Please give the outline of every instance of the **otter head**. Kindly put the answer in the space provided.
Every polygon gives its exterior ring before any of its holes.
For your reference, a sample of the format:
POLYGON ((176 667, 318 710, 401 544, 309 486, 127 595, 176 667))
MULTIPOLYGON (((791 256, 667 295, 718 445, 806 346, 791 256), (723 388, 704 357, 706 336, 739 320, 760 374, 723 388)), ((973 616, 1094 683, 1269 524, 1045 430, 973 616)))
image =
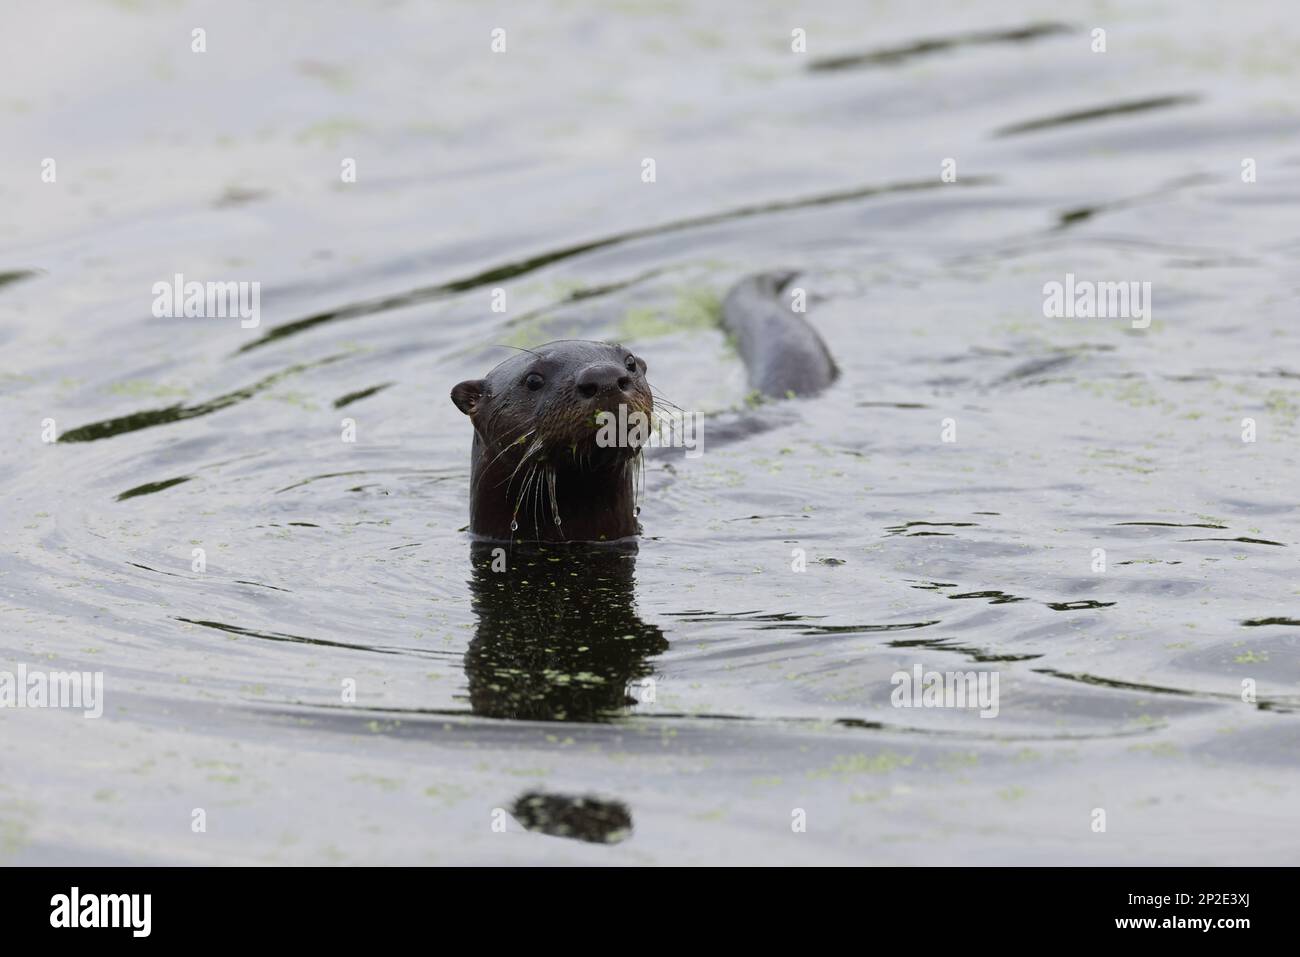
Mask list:
MULTIPOLYGON (((621 345, 583 340, 560 340, 512 356, 494 367, 484 379, 462 381, 451 390, 452 402, 470 418, 476 433, 472 498, 472 529, 490 534, 499 531, 498 512, 506 506, 512 532, 516 525, 542 527, 539 518, 545 512, 545 525, 570 522, 601 506, 602 494, 607 491, 630 513, 631 466, 650 435, 654 398, 646 378, 647 364, 621 345), (572 496, 581 493, 591 505, 564 503, 566 488, 572 496)), ((611 524, 621 531, 626 523, 622 518, 611 524)))
POLYGON ((646 377, 647 364, 620 345, 580 340, 561 340, 519 354, 502 361, 483 379, 462 381, 452 389, 451 399, 469 417, 481 441, 499 451, 516 444, 532 458, 565 468, 599 468, 633 458, 647 439, 653 399, 646 377))

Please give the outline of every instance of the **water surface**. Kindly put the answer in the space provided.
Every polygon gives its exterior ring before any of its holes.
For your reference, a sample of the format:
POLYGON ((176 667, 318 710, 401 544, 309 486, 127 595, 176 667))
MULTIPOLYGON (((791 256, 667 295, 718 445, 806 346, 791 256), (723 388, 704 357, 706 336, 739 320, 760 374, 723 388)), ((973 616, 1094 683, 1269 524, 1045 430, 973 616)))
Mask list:
POLYGON ((10 441, 0 463, 2 666, 104 672, 105 715, 6 710, 0 793, 0 855, 8 863, 1294 863, 1300 851, 1298 580, 1300 161, 1296 99, 1300 26, 1287 4, 956 4, 617 3, 261 5, 85 2, 10 10, 0 36, 6 149, 0 164, 0 404, 10 441), (518 347, 561 337, 618 338, 647 359, 656 389, 709 419, 702 458, 650 458, 637 552, 519 552, 503 577, 466 537, 470 427, 447 393, 518 347), (717 326, 717 301, 738 276, 769 267, 796 267, 843 375, 823 397, 747 409, 744 373, 717 326), (1043 284, 1066 277, 1152 283, 1152 324, 1044 317, 1043 284), (998 672, 1000 714, 892 707, 891 675, 915 667, 998 672), (186 278, 261 282, 262 320, 153 318, 153 283, 186 278), (507 53, 489 52, 492 28, 507 28, 507 53), (793 28, 807 30, 808 53, 790 52, 793 28), (194 27, 207 29, 207 53, 190 52, 194 27), (1107 53, 1091 51, 1093 27, 1107 29, 1107 53))

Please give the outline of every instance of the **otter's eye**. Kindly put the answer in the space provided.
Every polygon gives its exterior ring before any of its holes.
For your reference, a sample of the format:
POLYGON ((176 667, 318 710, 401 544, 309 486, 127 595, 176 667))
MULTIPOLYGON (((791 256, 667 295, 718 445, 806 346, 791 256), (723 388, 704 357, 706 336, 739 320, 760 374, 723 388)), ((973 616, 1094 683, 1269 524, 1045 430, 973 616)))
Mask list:
POLYGON ((634 372, 638 371, 637 361, 635 356, 629 355, 625 361, 625 366, 629 371, 634 372))
POLYGON ((539 390, 544 385, 544 380, 542 376, 536 373, 531 373, 525 378, 525 383, 528 389, 535 391, 539 390))

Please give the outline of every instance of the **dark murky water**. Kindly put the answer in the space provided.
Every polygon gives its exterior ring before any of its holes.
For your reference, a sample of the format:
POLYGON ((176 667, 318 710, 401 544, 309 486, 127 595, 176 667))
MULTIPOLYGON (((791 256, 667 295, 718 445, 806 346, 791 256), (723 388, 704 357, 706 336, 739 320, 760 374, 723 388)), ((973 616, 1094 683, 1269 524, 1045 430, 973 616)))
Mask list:
POLYGON ((1297 139, 1300 21, 1287 4, 1081 4, 833 4, 796 16, 777 3, 535 4, 516 12, 473 4, 154 4, 142 1, 33 7, 6 15, 0 205, 0 405, 11 441, 1 461, 0 667, 104 672, 105 713, 5 710, 0 853, 7 862, 1294 863, 1300 853, 1300 590, 1296 493, 1300 447, 1300 143, 1297 139), (709 419, 702 458, 651 457, 637 553, 519 552, 503 577, 466 538, 469 429, 447 392, 517 346, 560 337, 619 338, 646 357, 657 389, 709 419), (715 325, 719 298, 737 276, 777 265, 804 269, 812 320, 835 350, 843 377, 824 397, 744 411, 745 375, 715 325), (1069 274, 1096 281, 1151 282, 1151 321, 1044 318, 1043 286, 1069 274), (186 279, 261 282, 261 322, 151 317, 154 283, 186 279), (997 671, 1000 713, 891 706, 891 674, 922 669, 997 671), (496 26, 507 28, 507 54, 488 52, 496 26), (789 52, 794 27, 808 31, 808 53, 789 52), (207 53, 190 52, 193 27, 207 29, 207 53), (1092 28, 1107 29, 1107 53, 1090 50, 1092 28))

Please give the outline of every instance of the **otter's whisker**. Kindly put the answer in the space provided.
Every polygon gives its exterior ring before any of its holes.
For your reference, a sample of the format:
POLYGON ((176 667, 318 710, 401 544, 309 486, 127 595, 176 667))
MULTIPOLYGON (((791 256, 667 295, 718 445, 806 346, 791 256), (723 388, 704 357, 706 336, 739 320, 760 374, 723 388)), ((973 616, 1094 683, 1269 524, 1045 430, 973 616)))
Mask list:
POLYGON ((496 343, 491 346, 493 348, 502 348, 513 349, 517 351, 527 353, 542 359, 541 355, 533 350, 525 348, 502 343, 496 343))
POLYGON ((536 428, 535 428, 524 433, 505 446, 489 463, 488 468, 495 464, 498 459, 515 446, 520 444, 526 439, 536 433, 536 428))
POLYGON ((505 483, 507 488, 507 497, 509 493, 510 484, 523 465, 528 462, 534 453, 542 450, 543 444, 540 438, 535 438, 533 442, 524 453, 515 469, 508 478, 505 483))
MULTIPOLYGON (((521 483, 519 496, 517 496, 512 513, 512 517, 517 519, 524 488, 526 488, 527 481, 527 477, 525 477, 525 481, 521 483)), ((507 498, 509 494, 509 488, 507 488, 507 498)))
POLYGON ((559 509, 556 487, 556 472, 554 468, 548 469, 547 482, 550 502, 553 514, 553 518, 554 524, 558 527, 562 527, 562 521, 559 509))
POLYGON ((504 485, 506 497, 508 498, 515 478, 520 470, 525 464, 529 464, 526 454, 517 465, 515 469, 500 482, 497 485, 498 488, 504 485))
POLYGON ((535 537, 541 540, 540 525, 540 517, 542 510, 542 494, 543 476, 550 476, 553 472, 553 467, 545 463, 541 468, 538 479, 533 486, 533 498, 532 507, 534 518, 535 537))
POLYGON ((651 393, 655 403, 659 404, 661 403, 670 406, 679 411, 685 411, 680 407, 651 387, 651 393))
MULTIPOLYGON (((513 544, 514 533, 518 527, 518 513, 528 485, 528 483, 536 470, 537 464, 533 463, 530 467, 529 471, 521 485, 519 494, 516 500, 514 508, 512 512, 510 526, 511 535, 510 539, 513 544)), ((507 498, 509 494, 509 490, 507 486, 507 498)))
POLYGON ((636 459, 637 472, 636 479, 634 486, 634 515, 639 514, 640 502, 644 496, 645 478, 645 457, 643 453, 638 452, 636 459))

